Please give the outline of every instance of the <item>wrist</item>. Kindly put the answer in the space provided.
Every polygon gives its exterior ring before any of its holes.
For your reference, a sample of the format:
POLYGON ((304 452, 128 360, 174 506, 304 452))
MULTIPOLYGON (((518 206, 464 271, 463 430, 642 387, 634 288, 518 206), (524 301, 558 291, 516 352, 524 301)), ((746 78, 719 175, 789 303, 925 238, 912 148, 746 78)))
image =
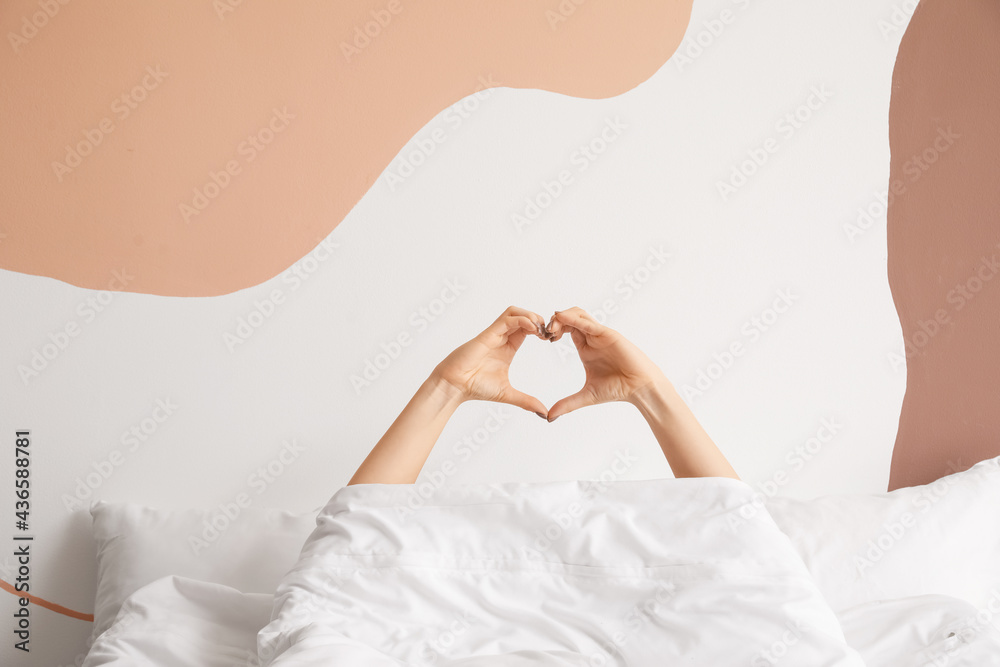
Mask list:
POLYGON ((634 392, 628 401, 636 407, 648 421, 651 418, 668 414, 684 404, 679 394, 669 380, 664 376, 660 376, 634 392))
POLYGON ((432 372, 422 385, 421 390, 434 402, 442 408, 449 408, 453 410, 468 398, 464 391, 448 381, 436 372, 432 372))

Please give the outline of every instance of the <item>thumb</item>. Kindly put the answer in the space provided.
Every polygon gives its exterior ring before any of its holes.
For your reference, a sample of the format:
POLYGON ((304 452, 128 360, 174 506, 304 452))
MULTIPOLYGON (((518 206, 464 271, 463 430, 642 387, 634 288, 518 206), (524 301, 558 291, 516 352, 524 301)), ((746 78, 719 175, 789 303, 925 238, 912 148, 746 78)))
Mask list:
POLYGON ((587 406, 593 405, 595 402, 591 393, 586 386, 579 391, 556 402, 548 412, 548 421, 552 422, 558 417, 562 415, 587 406))
POLYGON ((534 397, 511 387, 508 387, 501 402, 509 404, 540 415, 546 417, 549 411, 541 401, 534 397))

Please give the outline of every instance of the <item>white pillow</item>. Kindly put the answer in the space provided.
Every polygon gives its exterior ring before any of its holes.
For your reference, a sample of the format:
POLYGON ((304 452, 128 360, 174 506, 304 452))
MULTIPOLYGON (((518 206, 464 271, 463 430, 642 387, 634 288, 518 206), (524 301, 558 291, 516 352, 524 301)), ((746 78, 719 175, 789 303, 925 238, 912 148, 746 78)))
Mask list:
POLYGON ((132 595, 124 602, 112 626, 95 641, 81 667, 122 667, 136 665, 155 665, 159 667, 229 667, 257 665, 256 636, 260 629, 268 623, 273 602, 273 595, 244 593, 230 587, 170 575, 148 584, 132 595))
POLYGON ((91 505, 94 538, 97 546, 98 579, 91 642, 109 628, 126 598, 147 584, 168 575, 176 575, 229 586, 246 593, 273 593, 282 576, 294 565, 304 542, 315 527, 315 520, 320 508, 310 512, 296 513, 274 509, 240 508, 234 519, 229 519, 218 510, 160 510, 129 503, 111 503, 99 501, 91 505))
POLYGON ((989 667, 1000 666, 1000 630, 979 617, 976 609, 967 602, 952 597, 926 595, 870 603, 851 608, 838 616, 849 645, 860 653, 867 667, 989 667))
POLYGON ((1000 626, 1000 456, 926 485, 904 488, 881 494, 832 495, 805 501, 774 497, 763 503, 780 528, 789 536, 830 605, 838 612, 860 604, 881 600, 933 594, 957 597, 994 616, 993 622, 1000 626))

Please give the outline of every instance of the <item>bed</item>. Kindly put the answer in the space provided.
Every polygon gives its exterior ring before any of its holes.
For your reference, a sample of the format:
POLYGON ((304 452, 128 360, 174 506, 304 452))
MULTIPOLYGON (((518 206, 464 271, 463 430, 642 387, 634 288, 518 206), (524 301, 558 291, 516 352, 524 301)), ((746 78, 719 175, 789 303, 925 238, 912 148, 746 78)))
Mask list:
POLYGON ((1000 456, 926 485, 881 494, 828 496, 806 501, 767 496, 743 482, 725 478, 484 484, 422 489, 421 504, 406 503, 414 488, 407 485, 359 485, 340 488, 321 509, 302 514, 257 509, 226 521, 197 511, 182 513, 100 502, 92 505, 99 569, 95 625, 84 667, 131 664, 281 667, 328 664, 391 666, 430 664, 463 667, 487 665, 746 665, 923 667, 933 665, 989 667, 1000 662, 1000 456))

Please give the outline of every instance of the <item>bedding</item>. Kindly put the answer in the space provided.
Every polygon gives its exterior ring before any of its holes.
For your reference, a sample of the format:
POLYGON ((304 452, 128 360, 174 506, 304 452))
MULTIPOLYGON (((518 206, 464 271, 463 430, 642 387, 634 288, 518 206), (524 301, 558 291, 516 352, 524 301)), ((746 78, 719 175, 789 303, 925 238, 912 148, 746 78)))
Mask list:
MULTIPOLYGON (((837 611, 879 600, 939 594, 964 600, 977 607, 1000 603, 1000 457, 987 460, 926 485, 903 488, 881 494, 830 495, 807 501, 775 497, 764 502, 767 511, 790 539, 829 603, 837 611)), ((992 622, 1000 631, 1000 604, 992 622)))
POLYGON ((97 500, 90 508, 97 553, 98 577, 91 642, 110 627, 124 601, 142 587, 168 575, 175 575, 227 585, 244 592, 273 594, 277 583, 295 562, 303 543, 314 528, 318 509, 302 513, 260 508, 237 508, 240 513, 230 520, 218 511, 157 509, 130 503, 111 503, 97 500), (207 525, 215 517, 218 529, 207 525))
POLYGON ((730 664, 715 657, 699 663, 708 643, 730 648, 762 628, 777 630, 789 617, 809 620, 811 648, 834 652, 815 663, 789 651, 800 639, 796 622, 756 646, 733 664, 991 667, 1000 664, 1000 549, 999 457, 929 485, 869 496, 830 496, 810 501, 770 498, 763 505, 747 484, 733 480, 652 480, 636 482, 479 485, 440 490, 413 503, 412 486, 368 485, 342 488, 323 509, 303 514, 257 509, 209 550, 178 549, 208 514, 99 503, 93 509, 101 572, 97 624, 85 667, 134 664, 181 665, 325 664, 330 653, 353 664, 522 664, 639 665, 664 663, 647 656, 665 651, 687 652, 692 664, 730 664), (871 532, 920 507, 927 507, 864 576, 850 559, 864 549, 871 532), (710 609, 734 601, 709 619, 710 609))
POLYGON ((1000 632, 989 621, 990 612, 986 608, 978 609, 967 602, 950 596, 923 595, 860 604, 838 615, 848 643, 861 653, 867 667, 993 667, 1000 665, 1000 632))
MULTIPOLYGON (((142 588, 125 602, 112 627, 97 640, 82 667, 119 667, 154 664, 158 667, 259 667, 256 641, 259 630, 267 624, 273 604, 273 595, 249 594, 216 584, 171 575, 142 588)), ((966 602, 945 596, 918 596, 891 601, 868 603, 846 611, 839 618, 849 645, 861 655, 867 667, 996 667, 1000 662, 1000 635, 966 602)), ((590 664, 616 664, 593 658, 590 664)), ((646 667, 638 662, 631 667, 646 667)))
POLYGON ((256 634, 268 621, 274 595, 245 593, 224 585, 171 575, 159 579, 139 589, 122 604, 112 625, 94 641, 81 667, 130 667, 136 665, 155 665, 159 667, 254 667, 258 664, 256 656, 256 634))
POLYGON ((356 485, 339 490, 319 515, 297 563, 276 588, 273 616, 257 637, 261 666, 352 664, 397 666, 430 663, 466 667, 482 665, 658 665, 675 661, 715 667, 774 664, 849 667, 864 665, 858 653, 848 646, 838 622, 789 541, 765 511, 736 525, 733 520, 754 495, 750 486, 734 479, 715 478, 625 481, 608 484, 585 482, 473 485, 437 489, 411 505, 410 488, 402 485, 356 485))

